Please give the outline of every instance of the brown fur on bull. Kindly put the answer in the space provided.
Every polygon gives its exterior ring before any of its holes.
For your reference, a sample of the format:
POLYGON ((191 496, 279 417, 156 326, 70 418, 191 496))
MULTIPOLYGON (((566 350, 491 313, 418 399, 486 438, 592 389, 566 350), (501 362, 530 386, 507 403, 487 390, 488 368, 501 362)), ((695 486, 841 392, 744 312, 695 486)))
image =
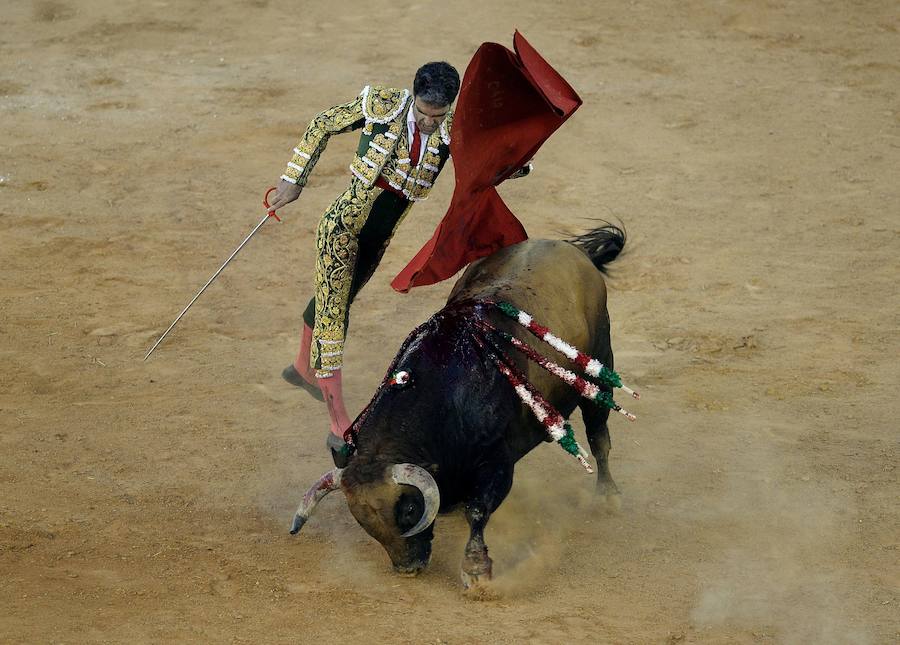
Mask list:
MULTIPOLYGON (((457 282, 444 308, 411 334, 389 370, 409 373, 409 382, 383 385, 354 424, 357 452, 346 466, 327 473, 307 494, 296 515, 292 533, 300 530, 320 498, 332 490, 343 490, 352 514, 368 533, 383 545, 399 573, 415 574, 426 566, 430 557, 434 518, 438 513, 462 504, 471 529, 462 564, 462 580, 467 587, 491 576, 491 561, 482 535, 487 521, 510 491, 515 463, 549 436, 475 339, 475 320, 486 316, 496 328, 512 333, 562 365, 567 361, 484 301, 505 301, 531 314, 559 336, 613 368, 603 266, 618 255, 625 243, 624 230, 609 224, 569 241, 531 240, 507 248, 472 264, 457 282)), ((535 387, 565 418, 580 406, 591 451, 597 463, 597 491, 605 496, 619 494, 608 468, 610 442, 607 424, 609 410, 579 397, 578 392, 513 350, 508 354, 535 387)))

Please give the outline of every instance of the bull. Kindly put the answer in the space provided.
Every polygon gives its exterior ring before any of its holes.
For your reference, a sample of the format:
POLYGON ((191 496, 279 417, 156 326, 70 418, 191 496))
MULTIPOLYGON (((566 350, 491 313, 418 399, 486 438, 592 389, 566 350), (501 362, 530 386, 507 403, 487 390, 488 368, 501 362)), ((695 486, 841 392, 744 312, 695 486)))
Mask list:
MULTIPOLYGON (((484 538, 486 523, 510 491, 516 462, 548 438, 546 430, 523 403, 479 343, 472 329, 473 321, 484 317, 496 328, 532 344, 536 342, 520 325, 481 303, 502 300, 531 313, 556 333, 612 368, 613 363, 603 266, 617 257, 626 242, 624 229, 607 224, 570 240, 530 240, 507 248, 471 264, 455 285, 444 308, 410 334, 393 363, 383 384, 351 428, 356 450, 348 462, 325 474, 307 493, 295 517, 292 534, 303 526, 318 501, 333 490, 342 490, 354 519, 385 548, 397 573, 416 575, 429 563, 436 514, 462 505, 470 531, 461 566, 462 583, 468 588, 491 578, 492 564, 484 538)), ((517 353, 511 360, 535 387, 566 418, 579 406, 591 452, 596 462, 597 492, 607 497, 620 493, 609 471, 610 438, 607 423, 610 410, 583 399, 572 388, 517 353)), ((566 360, 551 350, 551 357, 559 363, 566 360)))

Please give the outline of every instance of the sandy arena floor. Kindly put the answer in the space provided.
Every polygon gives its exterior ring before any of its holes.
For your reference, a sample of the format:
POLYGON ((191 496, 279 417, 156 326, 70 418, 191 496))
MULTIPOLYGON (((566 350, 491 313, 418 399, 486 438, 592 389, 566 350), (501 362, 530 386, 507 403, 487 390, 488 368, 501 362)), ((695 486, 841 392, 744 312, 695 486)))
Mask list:
MULTIPOLYGON (((508 2, 334 3, 7 0, 0 12, 0 554, 0 641, 14 643, 158 642, 615 643, 895 643, 900 637, 898 437, 900 362, 900 29, 896 1, 508 2), (267 225, 145 364, 143 353, 261 216, 261 193, 279 176, 302 129, 318 110, 349 99, 367 82, 407 86, 418 63, 445 58, 462 70, 481 41, 510 42, 516 27, 570 80, 586 104, 541 150, 533 176, 501 190, 533 237, 558 237, 587 228, 590 217, 622 218, 630 234, 626 253, 611 266, 610 303, 618 368, 644 392, 635 425, 614 418, 612 468, 624 495, 617 513, 596 504, 592 480, 557 448, 539 447, 519 466, 512 494, 487 528, 499 598, 478 603, 462 595, 457 572, 468 530, 461 515, 439 518, 433 564, 417 579, 396 578, 382 549, 358 527, 338 495, 326 500, 301 537, 288 536, 289 519, 304 489, 327 468, 325 409, 278 376, 294 351, 301 308, 310 294, 316 219, 346 182, 355 135, 335 138, 300 201, 285 210, 283 225, 267 225)), ((376 276, 356 303, 347 357, 348 403, 354 414, 367 402, 404 335, 442 305, 452 281, 400 296, 387 283, 429 236, 453 192, 452 170, 403 225, 376 276)))

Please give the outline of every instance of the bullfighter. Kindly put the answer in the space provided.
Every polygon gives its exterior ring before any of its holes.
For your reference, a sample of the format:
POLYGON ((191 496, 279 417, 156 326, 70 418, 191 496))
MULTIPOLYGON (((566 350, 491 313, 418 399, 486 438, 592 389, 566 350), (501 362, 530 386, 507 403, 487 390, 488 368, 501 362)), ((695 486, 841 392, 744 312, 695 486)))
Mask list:
POLYGON ((299 349, 293 362, 281 374, 286 380, 327 403, 330 419, 329 444, 343 445, 342 435, 351 424, 342 397, 342 360, 351 302, 375 271, 395 231, 414 202, 424 200, 450 156, 450 128, 453 116, 451 106, 459 91, 460 79, 457 70, 446 62, 430 62, 417 70, 412 91, 367 85, 353 101, 324 110, 312 120, 281 177, 269 211, 275 211, 298 198, 331 135, 361 130, 358 148, 350 166, 350 186, 329 207, 317 225, 315 291, 305 310, 299 349))

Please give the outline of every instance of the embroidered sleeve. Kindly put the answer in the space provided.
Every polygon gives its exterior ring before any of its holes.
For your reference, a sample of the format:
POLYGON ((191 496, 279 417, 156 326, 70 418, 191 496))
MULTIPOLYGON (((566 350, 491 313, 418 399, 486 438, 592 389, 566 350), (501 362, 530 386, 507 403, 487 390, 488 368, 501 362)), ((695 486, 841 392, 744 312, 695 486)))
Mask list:
POLYGON ((293 156, 281 178, 302 187, 306 185, 308 178, 318 159, 324 150, 331 135, 347 132, 362 127, 365 121, 363 113, 363 98, 362 94, 353 101, 327 109, 316 116, 311 122, 302 138, 293 151, 293 156))

